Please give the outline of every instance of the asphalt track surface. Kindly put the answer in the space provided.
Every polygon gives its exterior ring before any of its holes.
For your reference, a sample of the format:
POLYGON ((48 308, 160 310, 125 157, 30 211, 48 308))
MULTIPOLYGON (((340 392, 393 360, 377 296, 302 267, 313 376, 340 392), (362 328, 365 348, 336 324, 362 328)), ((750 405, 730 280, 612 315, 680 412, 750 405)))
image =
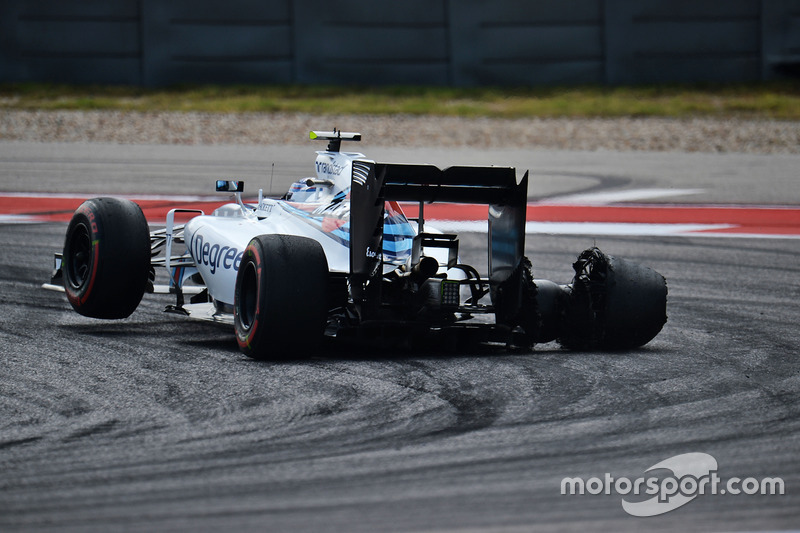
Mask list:
MULTIPOLYGON (((492 345, 460 353, 431 348, 408 352, 393 346, 344 347, 336 345, 310 359, 258 363, 241 355, 229 329, 161 313, 169 297, 150 297, 125 321, 97 321, 74 314, 63 295, 38 289, 50 274, 52 253, 62 247, 66 223, 0 224, 0 347, 0 531, 125 531, 240 530, 293 531, 768 531, 800 528, 800 303, 800 238, 645 235, 528 235, 526 248, 538 277, 567 282, 576 253, 591 245, 658 269, 669 281, 668 323, 657 338, 642 349, 623 353, 567 352, 550 343, 523 354, 492 345), (648 468, 669 457, 690 452, 708 453, 717 460, 721 479, 779 477, 785 481, 785 495, 704 495, 660 517, 636 518, 623 512, 620 494, 571 496, 560 492, 563 477, 643 477, 648 468)), ((538 171, 540 179, 531 185, 531 200, 657 188, 696 191, 668 197, 671 203, 800 206, 799 157, 783 156, 379 150, 369 152, 374 158, 405 162, 509 164, 538 171)), ((313 167, 308 148, 150 147, 0 143, 0 188, 4 191, 103 194, 207 194, 212 179, 231 175, 268 188, 274 161, 273 188, 284 189, 292 177, 308 176, 313 167)), ((462 256, 479 257, 484 246, 481 234, 462 236, 462 256)))

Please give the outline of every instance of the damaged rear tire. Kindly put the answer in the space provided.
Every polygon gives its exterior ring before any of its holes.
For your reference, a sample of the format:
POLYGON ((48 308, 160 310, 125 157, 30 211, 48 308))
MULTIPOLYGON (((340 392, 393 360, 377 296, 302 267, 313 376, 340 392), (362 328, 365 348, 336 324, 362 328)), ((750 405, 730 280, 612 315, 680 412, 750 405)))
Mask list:
POLYGON ((592 248, 582 252, 573 266, 576 273, 571 285, 566 287, 569 295, 564 314, 559 342, 569 349, 584 349, 625 350, 642 346, 654 338, 661 330, 667 319, 666 311, 667 287, 665 278, 657 272, 647 267, 606 254, 597 248, 592 248))

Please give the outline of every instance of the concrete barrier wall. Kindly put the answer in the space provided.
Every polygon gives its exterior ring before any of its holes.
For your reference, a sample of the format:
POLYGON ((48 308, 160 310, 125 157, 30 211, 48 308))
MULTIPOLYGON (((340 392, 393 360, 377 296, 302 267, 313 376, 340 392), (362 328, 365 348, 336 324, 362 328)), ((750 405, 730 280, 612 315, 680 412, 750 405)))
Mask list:
POLYGON ((1 0, 0 5, 0 81, 43 81, 161 86, 183 83, 281 83, 449 85, 455 86, 524 85, 623 84, 701 81, 754 81, 800 74, 800 0, 536 0, 409 0, 399 3, 346 0, 325 3, 319 0, 85 0, 1 0))

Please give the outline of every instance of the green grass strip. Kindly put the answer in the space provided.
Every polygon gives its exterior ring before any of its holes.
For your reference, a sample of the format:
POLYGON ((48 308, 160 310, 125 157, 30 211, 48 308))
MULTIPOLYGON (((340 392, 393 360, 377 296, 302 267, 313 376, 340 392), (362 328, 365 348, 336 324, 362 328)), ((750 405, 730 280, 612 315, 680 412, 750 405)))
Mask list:
POLYGON ((520 118, 542 117, 671 117, 675 118, 704 117, 800 120, 800 82, 787 81, 754 84, 670 85, 624 87, 585 86, 579 87, 495 88, 303 86, 232 86, 192 85, 158 89, 117 86, 78 86, 40 83, 0 84, 0 108, 34 110, 93 110, 203 112, 215 113, 274 112, 292 112, 322 114, 363 114, 386 115, 400 114, 471 117, 520 118))

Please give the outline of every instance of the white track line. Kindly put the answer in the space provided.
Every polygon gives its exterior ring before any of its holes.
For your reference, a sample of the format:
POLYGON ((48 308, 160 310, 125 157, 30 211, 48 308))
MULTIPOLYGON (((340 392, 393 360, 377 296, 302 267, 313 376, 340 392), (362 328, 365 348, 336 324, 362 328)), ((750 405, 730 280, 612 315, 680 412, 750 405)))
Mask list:
POLYGON ((634 201, 649 200, 666 197, 692 195, 699 194, 706 191, 703 189, 675 189, 653 188, 651 189, 637 189, 603 192, 580 194, 574 194, 554 197, 543 200, 539 203, 550 205, 604 205, 613 203, 634 201))

